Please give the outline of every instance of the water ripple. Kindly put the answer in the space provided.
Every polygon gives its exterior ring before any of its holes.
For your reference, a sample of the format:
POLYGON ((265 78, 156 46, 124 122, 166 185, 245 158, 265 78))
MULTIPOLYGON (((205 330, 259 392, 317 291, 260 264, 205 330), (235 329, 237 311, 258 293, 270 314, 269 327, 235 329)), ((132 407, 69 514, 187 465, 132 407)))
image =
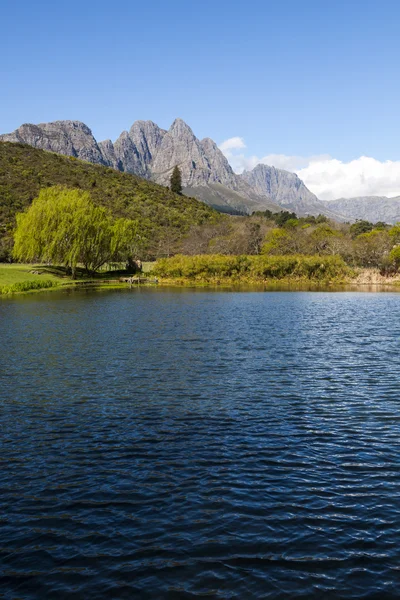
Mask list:
POLYGON ((199 598, 399 598, 400 575, 400 446, 399 373, 400 296, 395 294, 325 293, 245 293, 175 290, 136 290, 128 292, 45 294, 0 302, 0 326, 4 352, 0 365, 0 598, 199 598))

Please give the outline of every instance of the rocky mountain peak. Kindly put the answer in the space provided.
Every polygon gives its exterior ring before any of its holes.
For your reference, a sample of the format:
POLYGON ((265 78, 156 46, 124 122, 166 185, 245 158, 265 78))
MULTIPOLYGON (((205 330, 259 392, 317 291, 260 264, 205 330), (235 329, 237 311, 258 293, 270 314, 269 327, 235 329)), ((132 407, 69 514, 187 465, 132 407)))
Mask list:
POLYGON ((178 166, 181 171, 183 186, 200 185, 208 181, 210 168, 203 148, 191 129, 182 119, 175 119, 169 130, 163 137, 160 145, 151 164, 151 169, 153 177, 158 183, 168 186, 173 167, 178 166))
POLYGON ((167 133, 177 138, 188 138, 186 137, 196 138, 192 130, 186 122, 179 118, 176 118, 167 133))
POLYGON ((160 126, 149 120, 147 121, 136 121, 132 126, 129 132, 129 135, 132 141, 135 145, 139 153, 143 158, 143 163, 148 166, 153 159, 162 143, 164 137, 167 132, 159 127, 160 126))
POLYGON ((213 181, 221 183, 236 190, 237 188, 237 177, 225 156, 212 139, 208 138, 204 138, 200 143, 208 162, 212 174, 210 178, 213 181))
POLYGON ((295 182, 300 186, 303 182, 299 178, 297 174, 283 169, 279 169, 274 166, 270 166, 262 163, 258 163, 252 171, 244 171, 243 173, 244 177, 248 177, 251 172, 255 177, 262 179, 270 180, 273 178, 286 177, 290 178, 293 183, 295 182))
POLYGON ((113 143, 112 143, 111 139, 107 139, 99 143, 100 146, 100 144, 104 147, 109 148, 113 147, 113 143))
POLYGON ((5 141, 18 142, 22 142, 41 149, 47 150, 66 155, 74 156, 81 159, 101 164, 105 164, 103 156, 95 139, 89 127, 80 121, 67 120, 40 124, 36 125, 28 124, 23 125, 12 133, 0 136, 0 140, 5 141))
POLYGON ((38 124, 38 127, 43 128, 47 128, 58 127, 65 130, 73 129, 81 131, 88 135, 93 135, 91 129, 84 123, 80 121, 76 120, 59 120, 54 122, 38 124))
POLYGON ((131 133, 137 131, 143 131, 148 132, 152 130, 157 131, 161 131, 165 133, 166 133, 166 130, 162 130, 157 124, 150 120, 136 120, 131 127, 130 131, 131 133))
POLYGON ((244 171, 240 176, 258 195, 268 195, 273 201, 286 210, 293 211, 301 215, 308 214, 313 215, 324 214, 333 218, 339 217, 328 209, 325 203, 321 202, 305 185, 301 179, 294 173, 263 164, 259 164, 251 171, 244 171))

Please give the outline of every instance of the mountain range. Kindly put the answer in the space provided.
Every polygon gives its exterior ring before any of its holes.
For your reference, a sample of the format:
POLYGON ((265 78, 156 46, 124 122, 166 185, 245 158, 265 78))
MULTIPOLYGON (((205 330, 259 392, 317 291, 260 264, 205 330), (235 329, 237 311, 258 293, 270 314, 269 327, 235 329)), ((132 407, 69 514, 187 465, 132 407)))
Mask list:
POLYGON ((400 221, 400 196, 395 197, 375 196, 360 196, 362 197, 340 198, 335 200, 327 201, 326 204, 332 211, 340 213, 345 219, 350 221, 359 220, 366 220, 372 222, 376 222, 380 221, 388 223, 396 223, 400 221))
POLYGON ((310 191, 296 174, 260 163, 252 170, 238 174, 234 172, 227 159, 211 138, 198 139, 188 125, 181 119, 176 119, 167 131, 151 121, 136 121, 128 131, 123 131, 115 142, 108 140, 97 142, 88 126, 78 121, 58 121, 36 125, 24 124, 12 133, 0 135, 0 141, 24 143, 37 148, 71 156, 139 176, 165 186, 169 184, 173 168, 178 165, 181 170, 184 193, 198 199, 223 212, 238 213, 250 213, 256 210, 270 210, 274 212, 285 210, 293 211, 300 215, 315 215, 322 214, 340 221, 367 218, 372 221, 383 220, 389 222, 400 220, 400 199, 374 198, 340 199, 327 202, 321 201, 310 191))

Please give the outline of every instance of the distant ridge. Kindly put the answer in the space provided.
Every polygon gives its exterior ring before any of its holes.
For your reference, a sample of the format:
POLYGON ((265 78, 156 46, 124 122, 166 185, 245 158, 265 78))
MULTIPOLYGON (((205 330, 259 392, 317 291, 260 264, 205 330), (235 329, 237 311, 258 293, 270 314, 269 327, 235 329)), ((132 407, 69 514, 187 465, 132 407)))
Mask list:
POLYGON ((378 222, 380 221, 393 224, 400 221, 400 196, 390 198, 383 196, 360 196, 362 197, 342 198, 324 202, 329 210, 340 212, 348 221, 365 220, 372 222, 378 222))
POLYGON ((88 126, 78 121, 58 121, 36 125, 24 124, 12 133, 1 135, 0 140, 25 143, 34 147, 72 156, 91 162, 111 167, 120 171, 131 173, 167 186, 173 169, 177 164, 181 171, 185 192, 222 211, 251 213, 255 210, 270 210, 276 212, 283 209, 293 210, 299 214, 324 214, 334 216, 331 210, 314 196, 295 174, 259 164, 253 171, 239 175, 234 172, 228 161, 215 142, 209 138, 199 140, 188 125, 181 119, 175 119, 168 131, 160 128, 153 121, 136 121, 129 130, 122 133, 114 143, 110 140, 97 142, 88 126))
POLYGON ((328 201, 321 201, 307 188, 302 180, 294 173, 260 163, 252 171, 245 171, 240 175, 235 173, 224 155, 213 140, 209 138, 199 140, 188 125, 181 119, 175 119, 168 131, 151 121, 136 121, 129 130, 122 132, 115 142, 108 140, 97 142, 88 126, 79 121, 59 121, 37 124, 24 124, 12 133, 0 135, 0 141, 18 142, 108 167, 153 181, 167 187, 174 166, 178 165, 182 173, 184 192, 221 211, 236 214, 250 213, 256 210, 270 210, 274 212, 285 210, 293 211, 300 215, 315 215, 322 214, 339 221, 352 221, 364 219, 374 222, 381 221, 392 223, 400 221, 400 197, 388 198, 383 196, 344 198, 328 201))

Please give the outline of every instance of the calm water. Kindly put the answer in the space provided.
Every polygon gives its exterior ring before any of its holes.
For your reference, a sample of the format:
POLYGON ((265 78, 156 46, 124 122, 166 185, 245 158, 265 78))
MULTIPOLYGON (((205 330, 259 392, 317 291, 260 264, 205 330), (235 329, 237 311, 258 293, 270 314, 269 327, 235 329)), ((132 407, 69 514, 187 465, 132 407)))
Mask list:
POLYGON ((243 598, 400 598, 400 295, 360 293, 253 293, 145 290, 33 295, 0 301, 0 598, 18 598, 243 598))

